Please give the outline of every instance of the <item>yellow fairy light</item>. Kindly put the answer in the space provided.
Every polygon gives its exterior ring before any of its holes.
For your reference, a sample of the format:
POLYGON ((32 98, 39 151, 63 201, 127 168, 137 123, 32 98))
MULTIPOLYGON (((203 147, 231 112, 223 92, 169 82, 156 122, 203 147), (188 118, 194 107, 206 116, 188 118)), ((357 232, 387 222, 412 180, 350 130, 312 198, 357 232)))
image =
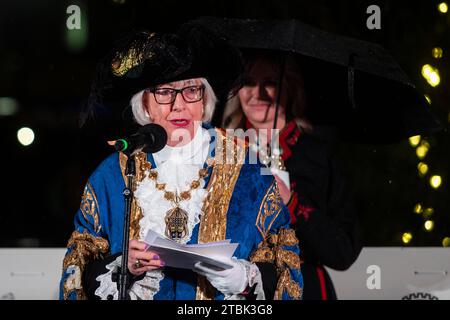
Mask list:
POLYGON ((426 163, 420 162, 417 167, 419 172, 419 176, 422 177, 423 177, 427 174, 428 170, 428 165, 426 163))
POLYGON ((423 159, 426 155, 428 152, 430 147, 429 143, 425 140, 422 140, 420 144, 417 148, 416 151, 416 155, 417 155, 419 159, 423 159))
POLYGON ((427 140, 423 139, 420 141, 420 145, 417 147, 416 152, 417 156, 422 159, 423 158, 425 157, 430 148, 430 145, 427 140))
POLYGON ((434 227, 434 221, 430 220, 426 220, 428 221, 425 221, 424 226, 425 230, 428 231, 432 231, 434 227))
POLYGON ((426 99, 429 105, 431 105, 431 99, 426 93, 424 96, 426 99))
POLYGON ((429 77, 433 70, 433 67, 431 65, 427 64, 422 67, 422 76, 426 78, 429 77))
POLYGON ((417 214, 421 214, 423 211, 423 207, 421 203, 417 203, 414 207, 414 212, 417 214))
POLYGON ((443 3, 438 4, 438 10, 442 13, 447 13, 448 9, 448 6, 446 2, 441 2, 443 3))
POLYGON ((416 155, 417 155, 419 159, 423 159, 425 157, 428 150, 425 147, 421 146, 416 149, 416 155))
POLYGON ((442 180, 441 176, 437 175, 433 175, 430 179, 430 185, 435 189, 439 188, 442 182, 442 180))
POLYGON ((442 48, 438 47, 436 47, 432 49, 432 56, 437 59, 438 59, 442 58, 443 54, 443 52, 442 48))
POLYGON ((432 72, 429 78, 428 80, 427 78, 428 83, 433 87, 434 87, 438 86, 440 82, 440 78, 438 70, 437 69, 433 72, 432 72))
POLYGON ((449 247, 450 245, 450 237, 445 237, 442 242, 442 245, 445 247, 449 247))
POLYGON ((421 137, 420 135, 415 135, 417 136, 413 136, 409 138, 409 142, 412 147, 418 147, 416 146, 420 143, 421 137))
POLYGON ((438 69, 431 66, 432 65, 427 64, 422 67, 422 75, 432 87, 438 86, 440 82, 440 78, 438 69))
POLYGON ((412 234, 408 232, 404 232, 406 233, 403 233, 402 238, 402 240, 404 244, 408 244, 412 239, 412 234))
POLYGON ((423 211, 423 217, 424 219, 428 219, 433 215, 434 211, 435 210, 431 207, 427 208, 423 211))

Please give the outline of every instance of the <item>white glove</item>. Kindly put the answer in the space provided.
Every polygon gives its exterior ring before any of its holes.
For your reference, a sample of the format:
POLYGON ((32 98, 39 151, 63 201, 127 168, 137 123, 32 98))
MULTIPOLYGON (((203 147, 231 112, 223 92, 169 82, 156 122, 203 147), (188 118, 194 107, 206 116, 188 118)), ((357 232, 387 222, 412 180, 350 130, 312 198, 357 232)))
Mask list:
POLYGON ((248 279, 245 264, 241 261, 235 258, 230 259, 226 262, 234 266, 230 269, 219 271, 215 270, 200 262, 197 262, 194 267, 194 271, 200 275, 205 276, 208 280, 214 287, 225 295, 230 294, 232 295, 242 293, 246 288, 248 284, 248 279))
POLYGON ((278 176, 280 179, 286 186, 289 191, 291 191, 290 180, 289 172, 288 171, 282 170, 275 168, 271 168, 271 170, 272 174, 278 176))

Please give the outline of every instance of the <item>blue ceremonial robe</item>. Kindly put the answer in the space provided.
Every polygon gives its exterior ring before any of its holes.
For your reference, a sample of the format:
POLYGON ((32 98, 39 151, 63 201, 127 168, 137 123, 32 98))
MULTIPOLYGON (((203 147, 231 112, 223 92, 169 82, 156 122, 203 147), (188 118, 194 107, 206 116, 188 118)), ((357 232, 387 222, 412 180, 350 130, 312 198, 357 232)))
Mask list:
MULTIPOLYGON (((300 298, 303 285, 300 267, 298 242, 292 241, 293 233, 289 228, 290 216, 286 206, 282 203, 276 182, 272 175, 261 175, 261 164, 249 164, 249 151, 244 149, 245 163, 237 168, 231 165, 230 174, 222 174, 218 181, 233 180, 229 191, 223 237, 239 245, 234 255, 239 259, 243 259, 277 264, 279 279, 278 287, 278 298, 285 299, 300 298), (279 234, 283 230, 288 232, 289 237, 274 237, 278 243, 270 245, 268 240, 272 236, 279 234), (285 257, 285 261, 275 260, 279 256, 285 257), (281 239, 292 239, 287 242, 281 239), (273 254, 268 255, 267 250, 273 254)), ((60 299, 84 299, 82 279, 74 279, 77 270, 82 273, 86 264, 93 259, 98 259, 121 252, 123 237, 124 200, 122 194, 125 187, 124 176, 123 154, 115 153, 104 160, 90 177, 86 185, 80 208, 75 217, 75 230, 69 242, 62 273, 60 299)), ((154 299, 196 299, 199 284, 196 273, 189 270, 166 267, 163 269, 164 277, 160 283, 160 290, 154 295, 154 299)), ((198 243, 203 221, 195 226, 189 243, 198 243)), ((153 169, 156 165, 151 154, 144 154, 143 161, 147 160, 153 169)), ((214 175, 214 170, 220 170, 214 166, 209 168, 210 173, 205 180, 206 187, 214 175)), ((218 147, 213 143, 216 136, 211 141, 210 157, 215 157, 218 147)), ((215 216, 221 210, 215 202, 211 200, 210 207, 215 216)), ((214 299, 223 299, 223 295, 217 290, 214 295, 214 299)), ((225 139, 224 134, 218 130, 219 139, 225 139)), ((136 230, 130 234, 130 238, 136 238, 136 230)), ((225 193, 221 196, 226 198, 227 190, 217 190, 225 193)), ((138 225, 132 221, 131 228, 138 225)), ((141 166, 138 159, 137 167, 141 166)))

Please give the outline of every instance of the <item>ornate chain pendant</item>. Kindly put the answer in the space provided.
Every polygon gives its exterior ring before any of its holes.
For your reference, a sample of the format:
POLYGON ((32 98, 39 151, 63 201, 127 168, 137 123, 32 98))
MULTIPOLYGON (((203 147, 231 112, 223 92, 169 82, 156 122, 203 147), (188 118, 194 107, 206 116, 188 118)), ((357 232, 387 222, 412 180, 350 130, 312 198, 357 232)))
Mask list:
POLYGON ((199 170, 199 178, 191 182, 189 190, 183 191, 178 196, 177 192, 172 192, 166 191, 166 183, 157 183, 158 172, 153 170, 148 173, 148 177, 155 182, 156 189, 164 192, 164 198, 168 201, 175 202, 175 207, 167 211, 165 217, 166 228, 165 235, 169 238, 179 242, 185 237, 188 232, 187 224, 189 216, 187 212, 179 207, 179 202, 185 200, 191 200, 191 191, 200 187, 200 179, 206 178, 204 177, 208 175, 208 168, 203 168, 199 170))
POLYGON ((178 205, 174 208, 173 208, 166 212, 165 220, 166 224, 166 236, 176 241, 180 241, 187 233, 187 229, 188 213, 184 210, 180 208, 178 205))

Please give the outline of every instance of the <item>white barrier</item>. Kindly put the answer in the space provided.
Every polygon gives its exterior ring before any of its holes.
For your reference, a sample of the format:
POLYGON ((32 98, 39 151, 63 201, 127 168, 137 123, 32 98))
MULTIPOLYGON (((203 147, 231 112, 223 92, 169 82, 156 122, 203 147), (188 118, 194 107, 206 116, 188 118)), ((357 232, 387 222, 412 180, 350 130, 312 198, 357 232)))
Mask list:
POLYGON ((62 248, 57 248, 53 249, 47 248, 31 248, 29 249, 15 248, 9 249, 0 249, 0 298, 5 299, 32 300, 53 300, 58 299, 59 291, 59 280, 61 276, 63 259, 66 249, 62 248))
MULTIPOLYGON (((405 298, 414 299, 450 299, 450 250, 446 248, 364 248, 355 264, 348 270, 343 272, 328 270, 334 282, 339 299, 401 299, 405 298)), ((64 248, 47 249, 34 248, 30 249, 0 249, 0 299, 43 300, 52 300, 58 298, 60 277, 62 268, 62 262, 65 252, 64 248)))
POLYGON ((343 272, 327 269, 334 283, 338 298, 345 300, 361 300, 384 299, 388 300, 411 299, 425 300, 432 299, 450 299, 450 248, 434 248, 430 247, 410 248, 374 248, 370 247, 363 249, 357 260, 350 269, 343 272))

